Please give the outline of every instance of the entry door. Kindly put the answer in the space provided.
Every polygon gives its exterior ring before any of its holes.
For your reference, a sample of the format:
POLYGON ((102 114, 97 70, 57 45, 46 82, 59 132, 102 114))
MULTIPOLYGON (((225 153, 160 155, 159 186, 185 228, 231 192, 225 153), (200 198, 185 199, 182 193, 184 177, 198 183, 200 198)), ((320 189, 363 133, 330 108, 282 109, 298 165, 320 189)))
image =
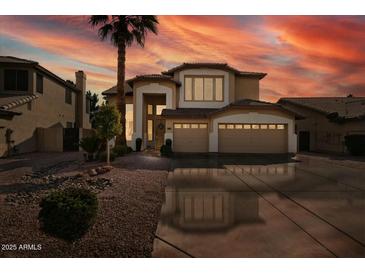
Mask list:
POLYGON ((155 119, 155 149, 158 150, 159 150, 164 143, 165 125, 165 120, 163 119, 155 119))
POLYGON ((300 131, 299 134, 299 151, 310 151, 310 132, 308 131, 300 131))

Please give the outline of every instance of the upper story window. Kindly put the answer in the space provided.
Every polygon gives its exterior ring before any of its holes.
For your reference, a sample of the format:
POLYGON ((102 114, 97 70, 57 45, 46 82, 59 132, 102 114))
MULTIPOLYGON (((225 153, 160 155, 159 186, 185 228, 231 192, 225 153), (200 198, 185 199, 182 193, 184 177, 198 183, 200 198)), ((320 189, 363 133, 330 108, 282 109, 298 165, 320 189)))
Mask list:
POLYGON ((39 93, 43 93, 43 77, 42 75, 37 73, 36 76, 36 91, 39 93))
POLYGON ((7 91, 28 91, 28 71, 26 70, 9 69, 5 69, 4 72, 4 90, 7 91))
POLYGON ((185 76, 185 101, 223 101, 223 76, 185 76))
POLYGON ((162 114, 162 110, 166 108, 166 105, 156 105, 156 115, 161 115, 162 114))
POLYGON ((65 91, 65 103, 70 104, 72 104, 72 93, 70 89, 66 88, 65 91))

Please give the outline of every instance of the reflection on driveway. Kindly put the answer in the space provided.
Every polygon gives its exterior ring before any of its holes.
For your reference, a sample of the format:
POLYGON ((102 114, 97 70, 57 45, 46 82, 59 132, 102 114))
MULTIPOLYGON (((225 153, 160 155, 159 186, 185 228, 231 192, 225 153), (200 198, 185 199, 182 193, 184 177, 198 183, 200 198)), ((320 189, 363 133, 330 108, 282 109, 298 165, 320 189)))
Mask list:
POLYGON ((335 182, 326 175, 308 172, 308 163, 289 161, 285 163, 248 163, 240 158, 217 158, 211 159, 187 159, 181 158, 173 160, 173 168, 169 173, 168 184, 165 190, 165 201, 161 211, 161 218, 157 229, 153 256, 158 257, 183 257, 187 256, 202 257, 365 257, 364 236, 364 222, 351 220, 354 214, 364 214, 364 192, 340 182, 335 182), (337 217, 333 207, 339 204, 342 206, 337 217), (350 204, 356 204, 361 206, 354 207, 350 204), (346 223, 352 227, 346 229, 346 223), (205 161, 208 167, 203 167, 205 161))

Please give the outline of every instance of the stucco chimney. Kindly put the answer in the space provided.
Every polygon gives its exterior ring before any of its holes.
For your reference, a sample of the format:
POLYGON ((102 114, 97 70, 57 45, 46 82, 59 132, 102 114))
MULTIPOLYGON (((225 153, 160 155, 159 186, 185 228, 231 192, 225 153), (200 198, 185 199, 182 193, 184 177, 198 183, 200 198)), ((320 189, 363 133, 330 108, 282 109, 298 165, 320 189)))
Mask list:
POLYGON ((76 81, 76 87, 82 91, 84 93, 86 93, 86 74, 82 71, 77 71, 76 73, 75 71, 76 81))
POLYGON ((87 80, 86 74, 82 71, 77 71, 76 73, 75 71, 76 81, 76 87, 81 91, 77 96, 77 119, 78 127, 81 128, 90 128, 89 116, 90 115, 86 113, 86 78, 87 80))

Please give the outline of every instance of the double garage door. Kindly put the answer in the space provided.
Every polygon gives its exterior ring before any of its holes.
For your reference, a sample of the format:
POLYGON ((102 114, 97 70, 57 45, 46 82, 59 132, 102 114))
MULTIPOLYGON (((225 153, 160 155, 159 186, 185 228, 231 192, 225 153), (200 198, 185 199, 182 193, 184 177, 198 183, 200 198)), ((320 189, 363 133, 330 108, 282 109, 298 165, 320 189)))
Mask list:
POLYGON ((287 125, 283 124, 218 124, 218 148, 219 152, 228 153, 288 153, 288 142, 287 125))
POLYGON ((208 142, 209 144, 208 135, 208 125, 205 123, 175 123, 173 132, 173 150, 176 152, 185 152, 200 153, 204 153, 208 152, 208 142))
MULTIPOLYGON (((223 123, 218 125, 218 152, 225 153, 288 153, 288 132, 286 124, 229 124, 223 123)), ((173 150, 176 152, 182 152, 205 153, 209 151, 209 145, 208 124, 204 123, 175 123, 173 133, 173 150)))

